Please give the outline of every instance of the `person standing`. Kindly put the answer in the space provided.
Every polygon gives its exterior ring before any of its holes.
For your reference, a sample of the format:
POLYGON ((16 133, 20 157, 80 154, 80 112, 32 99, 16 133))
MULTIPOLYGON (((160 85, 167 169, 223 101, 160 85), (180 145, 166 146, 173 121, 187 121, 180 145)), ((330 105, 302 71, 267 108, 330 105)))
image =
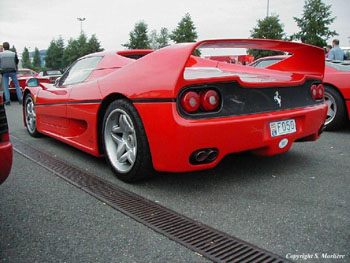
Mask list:
POLYGON ((328 56, 329 59, 334 60, 338 60, 342 61, 344 60, 346 56, 343 50, 339 48, 339 40, 335 39, 334 39, 332 43, 333 48, 329 51, 328 56))
POLYGON ((22 101, 22 92, 16 75, 18 62, 19 62, 17 55, 17 54, 9 50, 10 46, 8 42, 4 42, 3 47, 4 51, 0 53, 0 67, 2 72, 3 82, 5 94, 5 105, 10 105, 9 81, 10 77, 15 86, 18 99, 19 103, 23 102, 22 101))

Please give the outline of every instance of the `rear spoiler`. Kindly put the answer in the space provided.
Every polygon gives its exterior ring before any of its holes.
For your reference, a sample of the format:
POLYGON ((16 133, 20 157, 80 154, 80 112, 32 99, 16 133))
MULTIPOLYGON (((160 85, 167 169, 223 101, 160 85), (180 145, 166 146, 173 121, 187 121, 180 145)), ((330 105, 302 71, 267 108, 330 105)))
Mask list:
POLYGON ((323 78, 325 65, 325 54, 323 49, 318 47, 306 44, 278 40, 256 39, 236 39, 234 40, 207 40, 198 42, 194 49, 199 48, 199 49, 206 48, 241 48, 273 50, 291 53, 293 54, 291 56, 280 62, 268 67, 270 69, 282 71, 288 71, 288 72, 314 76, 321 78, 323 78))

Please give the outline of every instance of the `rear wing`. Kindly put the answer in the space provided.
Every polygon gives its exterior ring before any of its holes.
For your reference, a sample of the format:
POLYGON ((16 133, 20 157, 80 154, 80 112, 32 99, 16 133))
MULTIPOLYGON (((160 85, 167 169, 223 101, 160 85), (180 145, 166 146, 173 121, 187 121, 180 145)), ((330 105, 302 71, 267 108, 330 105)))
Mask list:
POLYGON ((323 78, 325 65, 325 54, 323 49, 311 45, 299 43, 276 40, 258 39, 237 39, 233 40, 209 40, 198 42, 196 48, 242 48, 272 50, 286 52, 292 55, 291 56, 278 63, 275 64, 269 67, 269 69, 284 71, 323 78))

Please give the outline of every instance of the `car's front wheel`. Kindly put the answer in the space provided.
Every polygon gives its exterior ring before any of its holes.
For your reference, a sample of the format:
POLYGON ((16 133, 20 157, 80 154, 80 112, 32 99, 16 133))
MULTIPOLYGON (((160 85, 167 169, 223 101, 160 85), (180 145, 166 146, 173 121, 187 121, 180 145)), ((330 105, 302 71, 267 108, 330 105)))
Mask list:
POLYGON ((147 177, 153 172, 150 152, 147 137, 140 117, 137 111, 131 103, 126 100, 116 100, 109 105, 105 113, 103 121, 102 141, 104 150, 107 160, 116 176, 120 179, 127 182, 133 182, 147 177))
POLYGON ((324 94, 325 100, 328 106, 327 117, 325 122, 326 128, 326 130, 337 130, 341 128, 345 125, 347 116, 345 104, 343 99, 339 92, 332 87, 327 85, 325 85, 325 92, 324 94))
POLYGON ((34 137, 36 137, 40 136, 40 133, 37 131, 36 118, 35 106, 34 101, 32 96, 28 93, 25 98, 24 103, 24 111, 26 124, 27 130, 30 135, 34 137))

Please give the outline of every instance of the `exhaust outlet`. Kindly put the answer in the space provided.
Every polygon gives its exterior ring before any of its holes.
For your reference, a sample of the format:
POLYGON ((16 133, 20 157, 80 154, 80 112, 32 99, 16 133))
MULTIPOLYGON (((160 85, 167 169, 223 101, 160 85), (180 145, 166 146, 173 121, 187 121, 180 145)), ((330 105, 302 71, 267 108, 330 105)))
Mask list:
POLYGON ((213 150, 209 150, 207 158, 208 161, 210 162, 214 161, 217 157, 218 155, 218 151, 215 149, 211 149, 213 150))
POLYGON ((196 161, 200 163, 205 161, 208 157, 208 152, 204 150, 200 150, 202 151, 198 151, 195 155, 195 157, 196 161))
POLYGON ((191 154, 190 159, 190 163, 193 164, 197 165, 200 164, 210 163, 214 161, 215 161, 218 156, 218 150, 215 148, 209 148, 207 149, 201 149, 196 151, 191 154))

